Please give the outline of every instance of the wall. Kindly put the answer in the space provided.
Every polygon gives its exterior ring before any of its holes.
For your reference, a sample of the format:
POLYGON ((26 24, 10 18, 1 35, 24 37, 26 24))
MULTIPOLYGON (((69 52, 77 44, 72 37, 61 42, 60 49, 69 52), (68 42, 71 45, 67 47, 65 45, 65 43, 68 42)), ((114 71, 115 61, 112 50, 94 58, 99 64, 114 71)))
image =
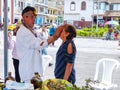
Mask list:
POLYGON ((72 23, 78 25, 76 24, 81 25, 81 19, 85 18, 83 19, 85 19, 85 23, 89 24, 90 23, 92 22, 92 17, 91 17, 93 14, 93 0, 86 0, 86 10, 82 11, 81 10, 81 2, 83 1, 79 0, 67 0, 63 1, 65 2, 64 7, 64 20, 65 22, 69 21, 67 22, 71 21, 72 23), (70 11, 70 3, 73 1, 74 1, 76 5, 75 11, 70 11))

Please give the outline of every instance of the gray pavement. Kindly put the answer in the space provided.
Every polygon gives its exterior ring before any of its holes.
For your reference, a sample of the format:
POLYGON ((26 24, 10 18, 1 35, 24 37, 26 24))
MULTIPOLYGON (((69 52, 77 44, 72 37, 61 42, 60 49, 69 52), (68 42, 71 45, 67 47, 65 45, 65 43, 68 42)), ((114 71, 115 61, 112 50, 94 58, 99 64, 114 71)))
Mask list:
MULTIPOLYGON (((81 38, 78 38, 74 39, 77 49, 76 61, 75 63, 76 75, 77 81, 76 79, 76 84, 81 87, 83 85, 85 85, 85 79, 91 78, 92 79, 94 78, 95 68, 96 63, 99 59, 104 58, 114 58, 120 61, 120 47, 118 45, 118 41, 109 41, 98 39, 81 38)), ((48 52, 48 54, 52 56, 52 61, 53 65, 51 67, 47 67, 45 74, 45 79, 52 78, 54 78, 54 70, 55 56, 58 49, 61 43, 61 41, 59 38, 55 43, 55 47, 50 46, 47 48, 48 52)), ((1 34, 4 34, 0 32, 0 63, 0 78, 3 78, 4 76, 4 59, 3 41, 5 40, 1 39, 3 35, 1 34)), ((120 67, 118 71, 113 73, 113 81, 119 86, 113 90, 120 90, 120 67)), ((9 51, 9 71, 13 71, 12 72, 14 76, 14 71, 11 58, 11 51, 9 51)))

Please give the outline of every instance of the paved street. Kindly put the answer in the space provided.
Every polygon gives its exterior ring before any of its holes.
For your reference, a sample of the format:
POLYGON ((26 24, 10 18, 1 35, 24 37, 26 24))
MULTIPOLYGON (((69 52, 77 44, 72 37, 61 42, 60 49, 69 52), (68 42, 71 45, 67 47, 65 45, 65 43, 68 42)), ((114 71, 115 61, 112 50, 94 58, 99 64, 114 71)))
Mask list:
MULTIPOLYGON (((76 84, 79 86, 85 85, 85 79, 91 78, 92 79, 93 79, 95 70, 95 65, 98 60, 102 58, 114 58, 120 61, 120 50, 118 50, 120 47, 118 47, 118 41, 109 41, 98 39, 92 39, 80 38, 76 38, 75 41, 77 48, 77 53, 75 66, 77 79, 76 84)), ((55 59, 55 54, 57 50, 59 45, 60 45, 60 42, 58 41, 55 42, 56 46, 57 47, 49 47, 48 50, 49 54, 53 57, 53 64, 55 59)), ((113 80, 117 85, 118 83, 118 88, 114 89, 115 90, 120 90, 120 68, 118 72, 115 72, 114 70, 113 77, 114 80, 113 80)), ((54 78, 53 72, 54 68, 54 64, 52 67, 48 67, 46 71, 46 75, 45 73, 46 78, 50 78, 52 77, 54 78)))
MULTIPOLYGON (((92 79, 93 79, 95 70, 95 65, 98 60, 102 58, 114 58, 118 60, 119 62, 120 60, 120 49, 119 51, 120 47, 118 45, 118 41, 109 41, 98 39, 79 38, 77 38, 73 41, 75 41, 77 49, 77 53, 75 65, 77 79, 76 84, 79 86, 85 85, 85 79, 91 78, 92 79)), ((54 78, 54 71, 55 55, 58 48, 61 43, 61 41, 59 38, 55 43, 55 47, 50 46, 47 48, 49 55, 53 56, 52 57, 52 60, 53 66, 49 67, 48 66, 45 73, 45 77, 46 79, 49 78, 54 78)), ((3 52, 4 52, 3 48, 3 44, 2 42, 4 41, 1 41, 0 44, 0 78, 3 78, 4 74, 3 76, 4 71, 3 52)), ((115 82, 118 86, 115 90, 120 90, 120 67, 119 69, 116 73, 115 70, 113 74, 113 78, 114 84, 115 82)), ((9 50, 9 70, 10 72, 11 70, 14 75, 14 70, 12 64, 11 56, 11 52, 9 50)), ((0 33, 0 37, 2 37, 3 36, 1 32, 0 33)), ((2 39, 0 38, 0 40, 4 40, 2 39)))

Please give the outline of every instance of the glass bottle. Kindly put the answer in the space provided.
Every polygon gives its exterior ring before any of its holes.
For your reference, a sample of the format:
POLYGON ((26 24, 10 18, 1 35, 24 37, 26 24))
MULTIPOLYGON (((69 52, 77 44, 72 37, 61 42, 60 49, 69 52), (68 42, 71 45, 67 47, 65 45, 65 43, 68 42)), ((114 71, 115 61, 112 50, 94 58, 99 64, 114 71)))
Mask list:
POLYGON ((33 83, 34 89, 40 88, 41 90, 42 86, 42 80, 38 72, 35 72, 34 75, 34 77, 32 77, 31 81, 32 85, 33 83))
POLYGON ((13 77, 11 72, 8 72, 8 75, 5 79, 5 83, 7 80, 11 80, 15 81, 15 78, 13 77))

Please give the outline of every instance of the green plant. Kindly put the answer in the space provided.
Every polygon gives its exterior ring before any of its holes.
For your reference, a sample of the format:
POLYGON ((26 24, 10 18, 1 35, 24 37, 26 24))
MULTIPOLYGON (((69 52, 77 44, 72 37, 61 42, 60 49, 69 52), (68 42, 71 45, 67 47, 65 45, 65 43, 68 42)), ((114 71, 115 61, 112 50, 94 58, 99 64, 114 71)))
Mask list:
POLYGON ((86 81, 86 85, 81 87, 83 88, 80 90, 95 90, 93 88, 89 86, 89 84, 92 80, 89 78, 84 81, 86 81))
MULTIPOLYGON (((98 30, 96 30, 95 24, 93 27, 89 28, 83 28, 79 30, 76 30, 77 34, 77 36, 86 37, 97 37, 101 38, 102 37, 104 33, 108 32, 108 26, 102 27, 98 27, 98 30)), ((119 26, 117 28, 120 32, 120 26, 119 26)))

